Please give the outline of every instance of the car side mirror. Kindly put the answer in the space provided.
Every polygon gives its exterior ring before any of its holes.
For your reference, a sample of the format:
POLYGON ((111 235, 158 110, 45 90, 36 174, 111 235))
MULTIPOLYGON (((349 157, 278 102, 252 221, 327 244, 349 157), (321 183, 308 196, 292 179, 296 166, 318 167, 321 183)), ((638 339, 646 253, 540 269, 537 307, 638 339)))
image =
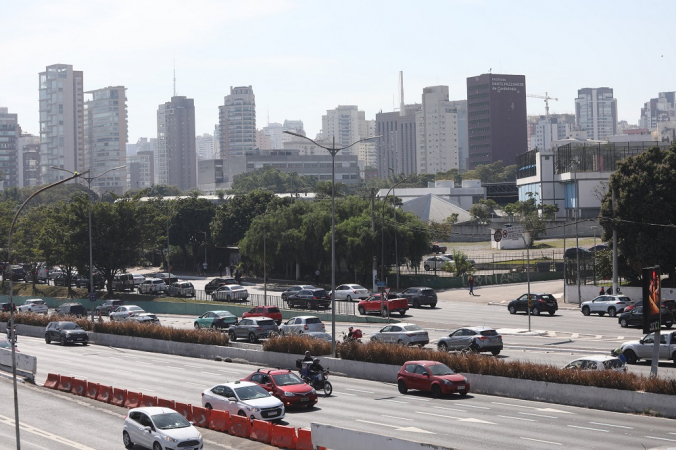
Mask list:
POLYGON ((423 372, 423 373, 422 375, 426 377, 429 377, 429 373, 427 372, 423 372))
POLYGON ((644 340, 642 338, 639 342, 640 344, 644 344, 644 340))
POLYGON ((237 399, 233 397, 228 397, 228 401, 231 402, 237 402, 237 399))
POLYGON ((272 383, 268 382, 269 383, 265 383, 265 386, 271 388, 272 388, 272 383))
POLYGON ((150 433, 152 431, 152 427, 148 426, 145 426, 143 429, 144 432, 150 433))

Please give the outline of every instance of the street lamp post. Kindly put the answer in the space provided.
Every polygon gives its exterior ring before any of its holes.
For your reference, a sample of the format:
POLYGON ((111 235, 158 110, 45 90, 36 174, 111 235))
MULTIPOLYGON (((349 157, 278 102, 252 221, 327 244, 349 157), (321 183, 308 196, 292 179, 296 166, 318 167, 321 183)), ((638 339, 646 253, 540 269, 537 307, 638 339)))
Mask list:
MULTIPOLYGON (((393 186, 393 210, 395 230, 394 239, 395 237, 395 254, 396 276, 396 288, 398 291, 399 287, 400 267, 398 261, 398 240, 397 242, 398 235, 397 222, 396 213, 396 193, 393 186)), ((395 175, 393 167, 388 169, 392 172, 393 176, 395 175)))
POLYGON ((331 316, 332 320, 332 356, 336 357, 336 344, 335 321, 335 157, 338 152, 349 148, 359 143, 378 138, 382 136, 377 136, 361 139, 345 147, 336 148, 335 143, 335 136, 333 137, 332 146, 329 147, 319 144, 315 141, 303 135, 289 131, 284 131, 284 133, 310 141, 315 145, 328 151, 332 158, 332 174, 331 191, 332 209, 331 232, 331 270, 332 274, 331 279, 331 298, 332 312, 331 316))
MULTIPOLYGON (((388 191, 383 199, 383 204, 381 214, 381 281, 385 281, 384 272, 384 215, 384 210, 385 202, 390 193, 394 191, 397 186, 407 181, 408 181, 409 177, 405 177, 405 178, 394 184, 388 191)), ((396 199, 395 201, 394 207, 395 211, 394 213, 395 227, 395 262, 397 265, 397 271, 396 280, 397 288, 398 290, 399 276, 399 270, 397 253, 396 228, 396 199)), ((436 263, 435 265, 435 271, 436 269, 436 263)))

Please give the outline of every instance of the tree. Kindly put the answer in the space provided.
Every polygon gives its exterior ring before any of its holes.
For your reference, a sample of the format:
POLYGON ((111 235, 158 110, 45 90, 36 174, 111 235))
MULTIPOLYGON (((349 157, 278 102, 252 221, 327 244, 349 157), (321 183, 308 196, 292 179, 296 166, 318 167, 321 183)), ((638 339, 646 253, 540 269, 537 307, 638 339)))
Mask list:
POLYGON ((314 190, 317 180, 311 176, 302 176, 294 172, 289 173, 283 172, 276 168, 265 166, 265 167, 249 172, 234 176, 231 193, 236 194, 245 194, 257 190, 267 190, 275 193, 302 192, 308 192, 314 190))
POLYGON ((478 202, 473 204, 469 211, 470 214, 474 220, 481 224, 488 224, 491 218, 494 211, 498 206, 496 202, 490 199, 482 199, 478 202))
POLYGON ((505 206, 504 210, 509 217, 517 216, 519 221, 523 226, 525 231, 529 232, 532 240, 538 239, 540 235, 546 232, 546 221, 554 219, 558 210, 558 205, 552 205, 541 203, 537 204, 538 193, 527 192, 528 199, 523 201, 519 201, 505 206))
POLYGON ((183 254, 183 265, 185 269, 189 261, 188 254, 188 247, 190 247, 192 258, 192 265, 195 266, 199 259, 198 254, 199 249, 207 240, 207 235, 216 210, 216 206, 206 199, 200 199, 195 196, 192 196, 173 201, 171 207, 172 212, 170 222, 169 235, 171 243, 180 247, 183 254))

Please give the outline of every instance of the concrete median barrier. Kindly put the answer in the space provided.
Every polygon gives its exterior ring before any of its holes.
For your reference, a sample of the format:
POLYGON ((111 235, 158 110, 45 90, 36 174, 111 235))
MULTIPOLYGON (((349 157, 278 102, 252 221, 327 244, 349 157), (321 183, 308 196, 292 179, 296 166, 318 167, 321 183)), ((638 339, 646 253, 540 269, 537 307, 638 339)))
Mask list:
POLYGON ((313 442, 314 445, 328 448, 332 450, 369 450, 376 449, 399 450, 455 450, 451 447, 444 447, 421 442, 417 442, 386 436, 323 424, 316 423, 312 423, 311 426, 313 442))
MULTIPOLYGON (((34 381, 37 368, 37 358, 21 352, 15 352, 15 358, 17 375, 28 379, 34 381)), ((0 370, 12 373, 12 354, 11 349, 0 348, 0 370)))

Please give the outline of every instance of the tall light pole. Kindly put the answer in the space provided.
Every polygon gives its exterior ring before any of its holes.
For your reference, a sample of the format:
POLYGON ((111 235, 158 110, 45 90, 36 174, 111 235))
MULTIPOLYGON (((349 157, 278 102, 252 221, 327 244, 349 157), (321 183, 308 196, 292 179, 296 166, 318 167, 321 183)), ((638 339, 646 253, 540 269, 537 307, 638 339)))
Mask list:
MULTIPOLYGON (((394 184, 388 191, 386 195, 383 199, 383 204, 381 212, 381 281, 385 281, 384 274, 384 216, 385 202, 390 193, 399 185, 407 181, 408 181, 409 177, 405 177, 405 178, 394 184)), ((395 229, 395 245, 396 243, 396 227, 395 229)), ((396 226, 396 211, 395 213, 395 228, 396 226)), ((397 285, 398 283, 398 275, 397 277, 397 285)), ((395 246, 395 253, 396 251, 396 244, 395 246)), ((397 269, 398 272, 398 266, 397 269)))
MULTIPOLYGON (((396 275, 396 288, 398 291, 399 287, 400 267, 398 261, 398 242, 397 240, 398 236, 396 212, 396 193, 393 187, 393 208, 395 231, 395 253, 396 275)), ((395 172, 396 171, 392 168, 388 168, 392 173, 394 178, 395 172)))
POLYGON ((336 148, 335 143, 335 136, 333 137, 332 146, 328 147, 324 146, 309 138, 303 135, 289 131, 284 131, 284 133, 310 141, 315 145, 328 151, 332 158, 332 170, 331 188, 332 211, 331 234, 331 269, 332 275, 331 280, 331 287, 332 297, 331 301, 332 307, 332 356, 336 357, 335 319, 335 157, 338 152, 349 148, 359 143, 374 139, 380 138, 380 135, 367 138, 361 139, 347 146, 336 148))
POLYGON ((38 190, 29 197, 26 200, 19 208, 15 215, 9 230, 7 250, 8 264, 10 265, 9 294, 9 299, 10 319, 8 325, 11 334, 11 340, 10 344, 11 348, 14 405, 15 419, 15 426, 16 446, 17 450, 21 449, 20 440, 20 429, 17 386, 16 361, 16 351, 15 347, 16 341, 16 335, 14 329, 14 312, 13 289, 13 282, 11 274, 11 239, 14 228, 19 215, 29 201, 42 192, 51 188, 79 177, 89 172, 87 171, 80 174, 75 171, 72 176, 46 186, 38 190))
MULTIPOLYGON (((89 276, 90 280, 89 287, 89 296, 91 311, 91 320, 94 321, 94 308, 93 303, 96 299, 96 295, 94 291, 93 272, 92 234, 91 202, 91 182, 112 171, 124 168, 127 166, 125 165, 113 168, 112 168, 94 177, 80 177, 86 180, 88 184, 88 224, 89 246, 89 276)), ((77 172, 73 172, 63 168, 53 166, 50 168, 63 171, 70 173, 74 176, 78 176, 77 172)), ((90 172, 88 171, 84 173, 90 172)))
POLYGON ((572 165, 574 168, 574 176, 575 198, 575 222, 576 244, 576 265, 577 277, 576 275, 578 298, 578 306, 581 307, 581 294, 580 279, 581 275, 580 270, 580 259, 579 236, 578 230, 579 212, 579 188, 577 179, 577 175, 578 165, 577 161, 572 161, 572 165))

